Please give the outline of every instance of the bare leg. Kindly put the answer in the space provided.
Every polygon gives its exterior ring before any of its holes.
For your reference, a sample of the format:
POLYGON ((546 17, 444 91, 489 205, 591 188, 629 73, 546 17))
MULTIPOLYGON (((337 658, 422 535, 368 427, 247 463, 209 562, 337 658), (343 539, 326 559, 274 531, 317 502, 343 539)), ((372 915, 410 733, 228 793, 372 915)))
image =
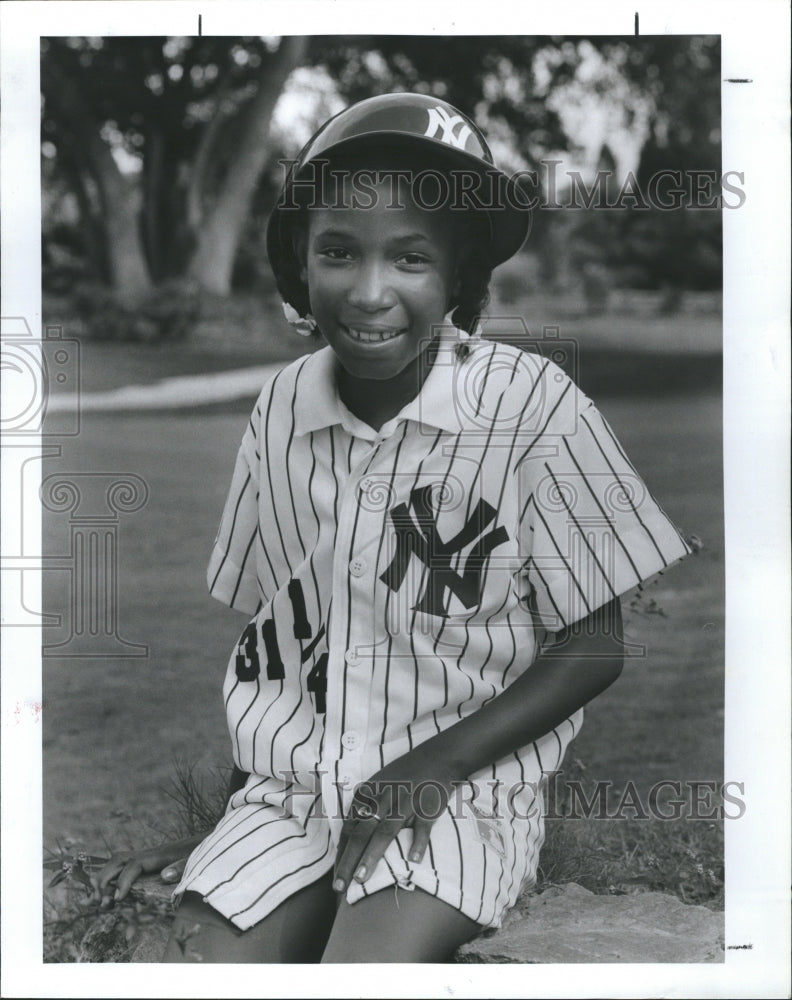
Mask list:
POLYGON ((322 959, 323 963, 447 962, 457 947, 481 931, 481 927, 453 907, 418 889, 411 891, 384 889, 351 905, 343 901, 340 906, 322 959))
POLYGON ((246 931, 241 931, 193 892, 185 893, 179 906, 162 962, 245 963, 307 963, 320 961, 336 911, 337 898, 331 887, 331 879, 328 875, 290 897, 261 922, 246 931))

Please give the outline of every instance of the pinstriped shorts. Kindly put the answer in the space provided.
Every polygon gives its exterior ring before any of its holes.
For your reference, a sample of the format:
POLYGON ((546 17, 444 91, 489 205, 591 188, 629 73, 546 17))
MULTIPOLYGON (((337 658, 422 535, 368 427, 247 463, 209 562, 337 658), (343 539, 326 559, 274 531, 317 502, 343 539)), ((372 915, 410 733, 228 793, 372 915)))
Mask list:
MULTIPOLYGON (((535 881, 544 834, 543 775, 559 769, 567 746, 582 722, 582 711, 546 737, 471 777, 455 793, 432 825, 429 846, 420 863, 407 860, 412 840, 412 829, 401 829, 364 885, 352 880, 345 895, 350 904, 385 888, 420 889, 454 907, 484 928, 499 928, 507 911, 515 904, 521 891, 535 881)), ((222 821, 191 855, 174 899, 189 889, 197 894, 242 930, 254 926, 293 894, 316 881, 333 869, 344 816, 325 815, 322 796, 277 780, 252 776, 246 787, 232 797, 222 821)), ((354 789, 343 795, 343 815, 348 814, 354 789)))

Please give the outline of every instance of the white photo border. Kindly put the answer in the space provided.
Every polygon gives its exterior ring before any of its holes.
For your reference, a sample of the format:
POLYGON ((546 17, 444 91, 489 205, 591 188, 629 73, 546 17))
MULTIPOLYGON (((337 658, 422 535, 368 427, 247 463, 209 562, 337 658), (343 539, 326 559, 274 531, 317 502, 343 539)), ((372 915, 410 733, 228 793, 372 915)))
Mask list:
MULTIPOLYGON (((790 287, 789 8, 783 0, 762 0, 750 10, 730 0, 676 0, 648 5, 639 1, 530 7, 497 0, 481 5, 405 0, 396 7, 351 0, 266 0, 255 2, 115 0, 111 2, 9 0, 0 6, 2 95, 2 317, 24 316, 33 331, 41 328, 39 156, 39 36, 136 34, 197 35, 199 14, 204 35, 296 34, 310 24, 312 34, 449 34, 632 35, 638 14, 640 34, 719 34, 722 39, 722 169, 744 173, 745 205, 724 213, 724 465, 726 561, 726 778, 745 782, 746 815, 726 825, 726 944, 752 943, 752 950, 729 950, 720 965, 593 965, 559 966, 435 966, 390 968, 386 977, 379 966, 274 968, 241 973, 221 966, 43 965, 41 923, 41 716, 40 629, 3 629, 2 718, 3 996, 45 997, 198 997, 223 995, 231 981, 236 996, 437 996, 636 997, 641 996, 760 997, 789 995, 790 772, 789 759, 789 291, 790 287)), ((19 504, 19 484, 3 479, 3 513, 19 504)), ((3 551, 13 551, 13 518, 3 518, 3 551)), ((30 525, 25 545, 40 553, 40 526, 30 525)))

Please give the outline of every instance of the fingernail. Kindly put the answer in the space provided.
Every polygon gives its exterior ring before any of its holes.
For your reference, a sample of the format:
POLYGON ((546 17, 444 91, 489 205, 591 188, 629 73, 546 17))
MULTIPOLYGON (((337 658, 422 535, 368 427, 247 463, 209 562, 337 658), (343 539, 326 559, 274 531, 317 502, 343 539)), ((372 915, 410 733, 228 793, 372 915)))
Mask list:
POLYGON ((367 870, 365 865, 361 865, 355 872, 355 878, 361 882, 366 876, 367 870))
POLYGON ((344 881, 340 879, 336 879, 333 883, 333 890, 337 892, 341 892, 345 889, 345 885, 344 881))
POLYGON ((174 868, 165 868, 161 873, 161 877, 164 881, 168 881, 176 878, 176 872, 174 868))
POLYGON ((120 890, 116 889, 113 896, 113 901, 117 901, 119 898, 119 891, 120 890))
POLYGON ((420 852, 416 851, 411 852, 409 857, 411 861, 416 862, 420 861, 420 852))

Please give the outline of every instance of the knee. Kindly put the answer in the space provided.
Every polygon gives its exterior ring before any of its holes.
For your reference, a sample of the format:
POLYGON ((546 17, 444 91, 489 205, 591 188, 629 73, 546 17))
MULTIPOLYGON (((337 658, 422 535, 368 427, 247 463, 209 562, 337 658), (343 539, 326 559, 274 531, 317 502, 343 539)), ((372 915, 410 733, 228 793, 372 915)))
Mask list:
POLYGON ((161 962, 166 963, 219 962, 226 961, 230 943, 236 943, 243 933, 210 906, 196 893, 186 892, 179 903, 166 947, 161 962))

